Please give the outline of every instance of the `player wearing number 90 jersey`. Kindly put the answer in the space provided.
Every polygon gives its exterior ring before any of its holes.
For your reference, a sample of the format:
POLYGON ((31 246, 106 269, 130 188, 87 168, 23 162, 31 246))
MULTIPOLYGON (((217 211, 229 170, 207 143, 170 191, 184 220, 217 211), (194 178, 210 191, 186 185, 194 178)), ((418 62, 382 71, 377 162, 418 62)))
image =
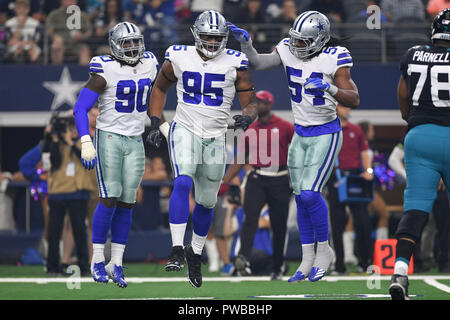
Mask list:
POLYGON ((137 26, 127 22, 122 22, 113 27, 109 34, 109 43, 112 55, 93 57, 89 65, 90 78, 80 93, 74 108, 75 123, 82 142, 82 163, 88 170, 95 167, 100 199, 93 216, 92 229, 93 255, 91 265, 92 276, 96 282, 108 282, 110 277, 119 287, 126 287, 122 266, 122 259, 132 219, 132 212, 136 199, 136 193, 141 181, 145 168, 145 156, 142 135, 144 131, 148 101, 153 82, 157 73, 158 62, 151 52, 145 52, 143 37, 137 26), (93 144, 89 135, 87 113, 98 100, 99 114, 96 123, 96 130, 93 144), (111 232, 111 262, 105 266, 104 247, 110 230, 111 232))
POLYGON ((401 74, 397 90, 398 100, 402 117, 408 124, 408 131, 404 140, 404 161, 407 178, 407 184, 404 194, 404 212, 396 230, 397 237, 395 266, 389 290, 392 300, 408 300, 408 271, 409 263, 415 244, 420 240, 422 231, 428 220, 428 215, 432 209, 437 195, 437 191, 443 181, 450 196, 450 65, 450 7, 439 13, 435 18, 431 26, 431 45, 411 47, 405 54, 401 60, 400 66, 401 74))
POLYGON ((231 106, 236 92, 243 110, 241 115, 234 116, 236 128, 246 129, 256 117, 256 100, 247 58, 242 52, 225 49, 228 37, 228 29, 225 18, 218 12, 211 10, 201 13, 191 29, 195 40, 195 46, 178 45, 167 48, 165 61, 157 78, 150 98, 149 115, 151 122, 151 128, 147 140, 150 145, 158 146, 160 139, 159 123, 166 100, 167 92, 171 85, 176 84, 178 102, 175 116, 171 124, 168 136, 170 156, 175 179, 169 206, 169 219, 173 247, 165 267, 165 271, 180 271, 184 266, 185 258, 188 266, 189 281, 194 287, 202 286, 201 265, 201 255, 211 223, 213 209, 217 200, 217 195, 224 173, 226 161, 225 134, 231 106), (184 234, 189 215, 189 194, 193 183, 195 187, 195 206, 192 217, 193 225, 192 243, 184 248, 184 234))
POLYGON ((250 66, 261 70, 280 65, 284 67, 291 96, 291 102, 295 123, 295 134, 289 148, 288 157, 288 166, 297 205, 297 217, 303 252, 302 262, 296 272, 288 281, 295 282, 306 279, 317 281, 325 275, 333 257, 333 252, 328 243, 329 238, 328 225, 328 209, 321 192, 331 173, 342 144, 342 132, 336 109, 338 102, 348 107, 355 108, 359 105, 359 96, 357 88, 350 76, 350 68, 353 64, 351 54, 346 48, 332 45, 330 34, 330 23, 326 16, 316 11, 305 11, 298 16, 289 32, 290 37, 282 40, 271 54, 260 54, 254 49, 249 35, 246 31, 231 24, 229 26, 237 40, 241 42, 241 48, 249 58, 250 66), (314 244, 317 239, 318 244, 316 254, 314 250, 314 244))

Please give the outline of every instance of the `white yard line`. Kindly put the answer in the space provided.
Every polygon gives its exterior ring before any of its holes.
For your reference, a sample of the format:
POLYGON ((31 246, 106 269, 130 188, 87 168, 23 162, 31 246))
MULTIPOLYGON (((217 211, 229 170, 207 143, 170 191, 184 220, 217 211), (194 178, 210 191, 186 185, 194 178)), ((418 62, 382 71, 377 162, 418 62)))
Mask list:
POLYGON ((438 289, 447 293, 450 293, 450 287, 441 283, 437 282, 436 279, 425 279, 424 282, 431 286, 432 286, 438 289))

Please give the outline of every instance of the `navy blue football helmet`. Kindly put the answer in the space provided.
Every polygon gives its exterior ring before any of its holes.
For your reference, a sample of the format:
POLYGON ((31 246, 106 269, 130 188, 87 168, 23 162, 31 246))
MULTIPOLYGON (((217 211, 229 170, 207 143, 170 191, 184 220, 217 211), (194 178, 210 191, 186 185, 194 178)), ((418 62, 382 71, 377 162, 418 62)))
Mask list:
POLYGON ((450 8, 447 8, 442 11, 434 18, 431 29, 432 29, 432 33, 431 37, 432 41, 437 39, 450 41, 450 8))

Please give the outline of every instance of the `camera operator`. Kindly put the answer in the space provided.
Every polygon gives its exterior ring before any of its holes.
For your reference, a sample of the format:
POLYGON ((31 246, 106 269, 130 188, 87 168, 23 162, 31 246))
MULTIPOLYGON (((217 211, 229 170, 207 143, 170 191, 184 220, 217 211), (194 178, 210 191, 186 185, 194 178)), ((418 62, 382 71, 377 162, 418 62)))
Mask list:
POLYGON ((54 115, 45 131, 42 149, 43 153, 50 153, 51 168, 49 172, 48 181, 49 227, 49 237, 47 263, 47 275, 62 275, 63 271, 60 263, 59 246, 65 215, 68 210, 70 217, 76 249, 76 253, 81 274, 89 274, 89 260, 85 219, 90 192, 96 190, 96 186, 90 176, 92 172, 84 170, 81 163, 81 144, 75 126, 73 117, 54 115))

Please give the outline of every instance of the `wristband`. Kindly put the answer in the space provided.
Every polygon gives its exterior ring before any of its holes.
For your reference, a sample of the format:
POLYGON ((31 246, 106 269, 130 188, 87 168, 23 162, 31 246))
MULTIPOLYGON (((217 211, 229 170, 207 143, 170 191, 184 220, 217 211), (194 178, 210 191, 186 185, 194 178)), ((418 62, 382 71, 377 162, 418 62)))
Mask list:
POLYGON ((330 84, 330 86, 328 90, 327 91, 333 96, 337 94, 339 89, 338 87, 332 84, 330 84))

